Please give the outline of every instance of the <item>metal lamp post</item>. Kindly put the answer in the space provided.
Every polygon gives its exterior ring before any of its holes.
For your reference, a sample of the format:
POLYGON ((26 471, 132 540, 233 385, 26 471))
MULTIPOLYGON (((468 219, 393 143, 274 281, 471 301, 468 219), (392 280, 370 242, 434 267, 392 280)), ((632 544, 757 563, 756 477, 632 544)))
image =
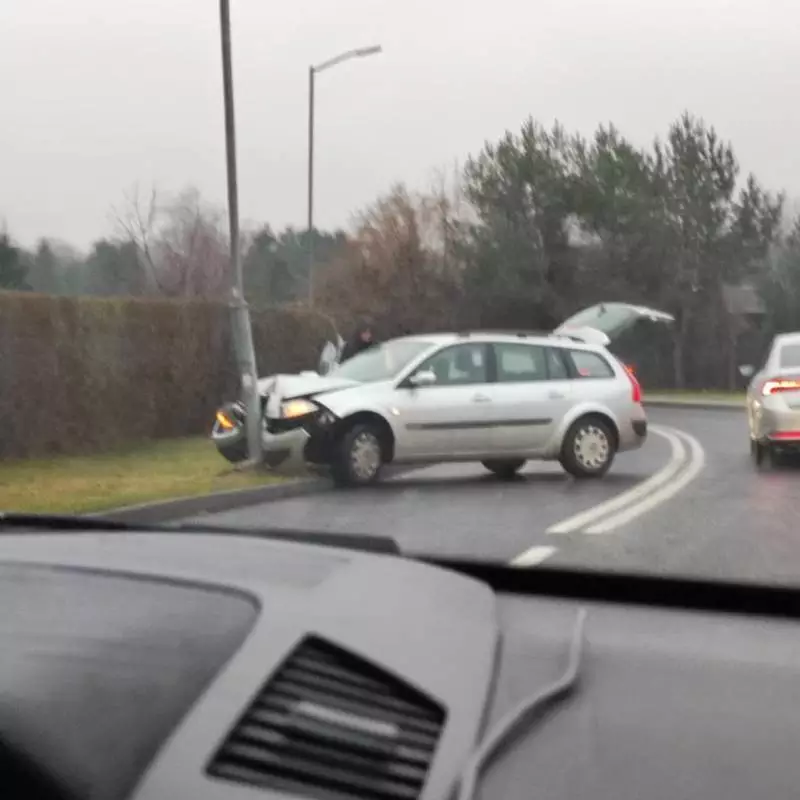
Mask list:
POLYGON ((220 0, 220 22, 222 54, 228 206, 229 219, 230 257, 232 272, 232 283, 230 291, 230 307, 233 341, 246 409, 246 428, 249 462, 253 464, 261 463, 263 455, 261 444, 261 411, 257 383, 257 367, 249 311, 244 295, 243 276, 240 247, 234 105, 231 48, 229 0, 220 0))
POLYGON ((308 298, 309 306, 313 306, 314 298, 314 261, 315 257, 314 234, 313 205, 314 179, 314 141, 315 75, 349 60, 371 56, 382 52, 382 47, 378 45, 350 50, 317 65, 309 66, 309 89, 308 98, 309 102, 308 121, 308 186, 307 209, 308 259, 308 298))

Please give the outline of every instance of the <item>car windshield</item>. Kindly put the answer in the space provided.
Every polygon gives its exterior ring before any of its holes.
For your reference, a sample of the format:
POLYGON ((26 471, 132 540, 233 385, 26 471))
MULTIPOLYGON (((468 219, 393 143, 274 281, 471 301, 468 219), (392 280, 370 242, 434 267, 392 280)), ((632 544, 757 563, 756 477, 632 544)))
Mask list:
MULTIPOLYGON (((267 3, 262 0, 111 2, 107 0, 0 0, 0 406, 0 511, 99 514, 197 496, 190 518, 224 525, 391 536, 408 554, 483 560, 529 569, 545 566, 791 584, 800 590, 800 159, 798 4, 785 0, 687 0, 458 3, 454 0, 267 3), (337 364, 357 341, 378 343, 337 364), (235 507, 241 489, 251 508, 235 507)), ((158 522, 157 509, 125 516, 158 522)))
POLYGON ((397 375, 418 356, 431 347, 431 343, 425 340, 407 339, 402 339, 376 345, 356 355, 334 369, 332 374, 338 377, 365 383, 391 379, 397 375))

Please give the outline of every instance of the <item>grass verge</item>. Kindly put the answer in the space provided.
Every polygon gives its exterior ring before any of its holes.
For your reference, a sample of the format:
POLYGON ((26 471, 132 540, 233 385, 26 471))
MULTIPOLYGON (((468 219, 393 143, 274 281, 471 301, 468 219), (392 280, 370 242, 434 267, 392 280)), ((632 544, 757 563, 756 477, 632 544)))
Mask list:
POLYGON ((205 437, 150 442, 127 450, 88 456, 67 456, 48 459, 13 460, 0 462, 0 510, 48 513, 89 513, 142 503, 252 487, 278 482, 280 478, 261 472, 236 472, 217 452, 213 444, 205 437))

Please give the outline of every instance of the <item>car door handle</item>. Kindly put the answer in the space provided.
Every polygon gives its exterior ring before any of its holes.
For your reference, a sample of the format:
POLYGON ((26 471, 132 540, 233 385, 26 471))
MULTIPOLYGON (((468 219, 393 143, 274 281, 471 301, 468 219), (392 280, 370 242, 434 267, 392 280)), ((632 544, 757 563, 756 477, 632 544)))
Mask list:
POLYGON ((552 391, 548 394, 549 399, 562 399, 565 397, 564 393, 556 391, 552 391))
POLYGON ((490 402, 490 397, 483 394, 478 393, 473 396, 472 401, 478 403, 485 403, 490 402))

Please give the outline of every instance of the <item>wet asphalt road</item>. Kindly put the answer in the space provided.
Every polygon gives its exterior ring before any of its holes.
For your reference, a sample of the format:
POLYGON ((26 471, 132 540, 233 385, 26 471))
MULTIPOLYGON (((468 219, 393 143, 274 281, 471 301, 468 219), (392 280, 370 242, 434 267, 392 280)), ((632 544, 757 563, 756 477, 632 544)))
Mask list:
POLYGON ((547 529, 641 484, 645 480, 668 467, 673 451, 668 439, 652 434, 643 450, 619 455, 609 474, 601 481, 579 482, 566 476, 558 465, 530 462, 519 480, 506 484, 488 475, 479 464, 434 466, 412 471, 368 489, 325 492, 311 496, 277 501, 204 518, 217 524, 380 534, 394 537, 404 552, 466 557, 507 562, 527 552, 546 551, 546 563, 609 570, 628 570, 744 580, 800 582, 800 465, 757 472, 750 461, 744 412, 652 408, 649 413, 650 424, 687 433, 701 445, 704 459, 697 476, 671 498, 608 532, 593 534, 583 531, 554 534, 547 529))

